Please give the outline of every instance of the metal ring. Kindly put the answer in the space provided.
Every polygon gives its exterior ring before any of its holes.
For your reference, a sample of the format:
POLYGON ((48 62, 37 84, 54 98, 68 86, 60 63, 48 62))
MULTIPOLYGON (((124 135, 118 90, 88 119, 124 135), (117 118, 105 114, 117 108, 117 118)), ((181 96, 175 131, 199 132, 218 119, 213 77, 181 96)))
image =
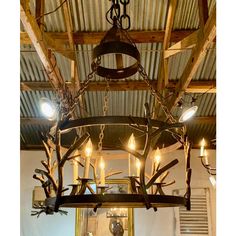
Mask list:
POLYGON ((126 30, 130 29, 130 17, 127 15, 123 15, 120 17, 120 21, 122 29, 126 30), (123 26, 123 22, 122 24, 123 20, 123 19, 127 18, 128 18, 128 25, 125 29, 123 26))
POLYGON ((135 59, 136 61, 134 64, 128 67, 123 68, 119 69, 112 69, 100 66, 97 67, 97 72, 96 70, 97 75, 104 77, 107 77, 111 79, 120 79, 128 77, 133 75, 138 71, 138 67, 140 62, 140 54, 136 47, 131 44, 125 42, 121 42, 113 41, 114 42, 109 42, 103 43, 94 48, 93 53, 93 60, 103 55, 110 54, 122 54, 127 55, 135 59))

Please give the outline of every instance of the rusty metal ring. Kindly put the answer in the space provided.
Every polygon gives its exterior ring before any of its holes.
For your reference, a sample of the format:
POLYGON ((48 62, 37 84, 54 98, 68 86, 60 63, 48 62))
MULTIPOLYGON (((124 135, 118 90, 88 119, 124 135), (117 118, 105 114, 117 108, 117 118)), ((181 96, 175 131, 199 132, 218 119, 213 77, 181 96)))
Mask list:
POLYGON ((135 59, 136 61, 133 65, 119 69, 112 69, 100 66, 99 65, 96 72, 98 76, 105 77, 112 79, 122 79, 133 75, 138 71, 138 67, 140 63, 140 54, 137 48, 131 44, 130 43, 113 41, 111 42, 106 42, 99 45, 94 48, 92 57, 93 61, 97 58, 103 55, 110 54, 122 54, 127 55, 135 59))

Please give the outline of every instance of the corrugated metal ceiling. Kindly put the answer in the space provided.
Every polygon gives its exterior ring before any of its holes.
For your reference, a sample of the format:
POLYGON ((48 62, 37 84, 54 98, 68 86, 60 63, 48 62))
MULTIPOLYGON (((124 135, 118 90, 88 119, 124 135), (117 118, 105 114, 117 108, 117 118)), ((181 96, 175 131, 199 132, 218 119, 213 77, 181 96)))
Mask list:
MULTIPOLYGON (((168 5, 168 1, 164 0, 152 1, 154 0, 131 0, 129 5, 128 12, 131 18, 131 30, 165 30, 168 5)), ((107 31, 111 26, 105 21, 105 14, 110 6, 110 1, 106 0, 76 0, 71 2, 71 9, 74 26, 74 31, 107 31)), ((109 108, 109 115, 131 115, 143 116, 144 112, 143 104, 148 101, 153 110, 154 100, 149 91, 133 91, 123 92, 119 91, 110 93, 109 108)), ((32 46, 26 45, 21 45, 21 72, 20 77, 21 81, 48 81, 47 76, 37 54, 32 46)), ((199 24, 197 5, 197 0, 186 1, 184 0, 179 0, 175 16, 173 29, 197 29, 199 24)), ((141 63, 151 79, 157 79, 160 68, 159 67, 162 50, 162 43, 145 43, 136 45, 141 53, 141 63)), ((39 111, 38 102, 41 97, 48 97, 55 100, 55 92, 47 91, 21 91, 21 117, 42 117, 39 111)), ((195 74, 193 80, 216 80, 216 59, 215 44, 213 44, 195 74)), ((91 53, 95 45, 77 45, 76 48, 79 65, 78 65, 80 81, 83 81, 91 70, 91 53)), ((186 50, 169 58, 169 80, 178 80, 181 76, 192 50, 186 50)), ((102 115, 102 104, 104 92, 85 92, 85 102, 87 110, 87 116, 102 115)), ((216 116, 216 98, 215 94, 205 94, 196 101, 199 105, 199 109, 196 116, 216 116)), ((45 17, 45 22, 47 31, 56 32, 66 32, 62 11, 60 8, 58 11, 45 17)), ((35 145, 40 143, 39 137, 35 130, 47 130, 49 126, 42 126, 22 124, 21 129, 22 143, 24 138, 26 143, 35 145)), ((211 138, 215 138, 216 128, 215 124, 206 124, 189 125, 189 131, 190 137, 199 137, 206 133, 211 138)), ((70 81, 70 63, 68 59, 55 52, 57 64, 61 71, 63 77, 66 81, 70 81)), ((51 11, 59 5, 61 1, 46 0, 45 12, 51 11)), ((138 74, 127 79, 129 80, 139 80, 142 78, 138 74)), ((215 2, 215 0, 209 0, 208 3, 210 12, 215 2)), ((114 129, 108 133, 106 140, 112 139, 114 129)), ((173 112, 174 115, 179 116, 181 111, 177 107, 173 112)), ((31 11, 33 12, 35 1, 31 0, 31 11)), ((126 135, 127 127, 118 131, 126 135)), ((103 63, 114 66, 111 60, 103 63)), ((184 100, 189 101, 190 96, 184 96, 184 100)), ((100 81, 101 77, 95 76, 95 80, 100 81)), ((192 96, 199 96, 199 94, 192 94, 192 96)), ((21 30, 24 30, 21 25, 21 30)))

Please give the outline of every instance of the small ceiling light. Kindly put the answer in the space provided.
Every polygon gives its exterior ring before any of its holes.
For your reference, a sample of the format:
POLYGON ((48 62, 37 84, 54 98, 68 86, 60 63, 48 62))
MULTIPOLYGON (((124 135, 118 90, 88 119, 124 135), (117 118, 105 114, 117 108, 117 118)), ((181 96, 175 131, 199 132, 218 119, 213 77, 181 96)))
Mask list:
POLYGON ((40 101, 40 108, 43 115, 44 116, 49 120, 54 120, 56 117, 56 108, 53 102, 47 98, 41 98, 40 101))
POLYGON ((191 107, 184 111, 181 116, 179 120, 179 122, 184 122, 191 118, 196 112, 198 108, 198 106, 194 106, 192 107, 191 107))

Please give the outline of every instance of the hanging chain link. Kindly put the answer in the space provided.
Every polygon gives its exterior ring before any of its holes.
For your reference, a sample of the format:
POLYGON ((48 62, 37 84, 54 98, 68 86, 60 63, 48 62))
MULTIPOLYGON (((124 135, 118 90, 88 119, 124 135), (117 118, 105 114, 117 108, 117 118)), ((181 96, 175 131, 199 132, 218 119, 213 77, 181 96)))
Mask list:
POLYGON ((92 70, 87 76, 87 77, 84 82, 82 87, 78 90, 77 94, 74 98, 71 106, 70 107, 70 112, 66 115, 72 114, 74 110, 76 105, 78 104, 80 96, 82 96, 84 93, 90 82, 93 78, 94 75, 97 70, 98 67, 101 63, 101 57, 98 57, 98 59, 96 61, 92 62, 92 70))
MULTIPOLYGON (((107 114, 108 109, 109 95, 110 88, 109 83, 109 81, 106 77, 106 82, 107 82, 105 94, 104 99, 103 112, 103 116, 106 116, 107 114)), ((98 152, 101 153, 102 149, 102 144, 104 137, 104 133, 105 125, 103 124, 101 125, 100 126, 99 142, 98 145, 98 152)))
POLYGON ((158 103, 159 103, 167 118, 171 123, 175 123, 176 121, 176 120, 171 113, 167 107, 164 103, 164 99, 163 99, 161 94, 156 90, 155 90, 150 82, 150 81, 146 72, 143 66, 139 64, 138 70, 141 76, 142 76, 144 80, 147 84, 151 91, 151 93, 156 99, 158 103))
MULTIPOLYGON (((138 70, 140 74, 143 78, 144 80, 147 84, 150 89, 151 93, 155 98, 160 105, 167 118, 167 122, 168 121, 172 123, 176 123, 177 122, 175 118, 173 116, 168 108, 165 104, 164 100, 162 96, 158 91, 154 89, 146 72, 145 71, 144 67, 140 64, 139 65, 138 70)), ((179 141, 183 142, 185 134, 186 134, 186 128, 184 125, 180 130, 180 136, 175 133, 172 132, 172 137, 179 141)))

